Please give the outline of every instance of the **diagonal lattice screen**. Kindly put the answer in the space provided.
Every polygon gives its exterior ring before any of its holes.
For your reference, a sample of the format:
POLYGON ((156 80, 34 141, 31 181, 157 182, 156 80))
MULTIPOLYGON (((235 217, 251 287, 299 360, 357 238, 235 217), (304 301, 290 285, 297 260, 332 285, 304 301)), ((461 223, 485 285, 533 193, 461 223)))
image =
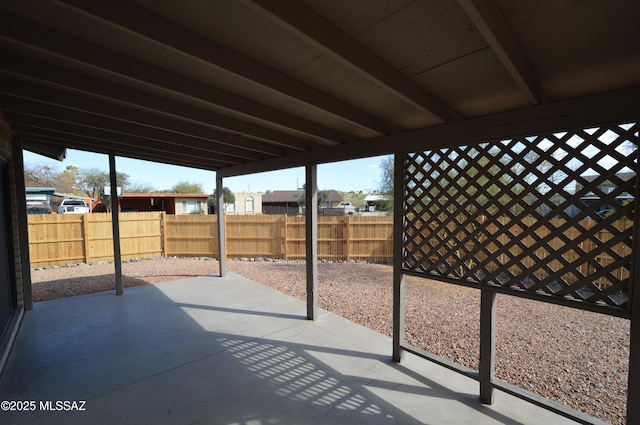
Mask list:
POLYGON ((516 293, 524 291, 627 310, 629 297, 632 239, 633 200, 635 195, 637 159, 638 125, 634 123, 565 132, 408 154, 404 158, 404 236, 403 271, 470 285, 497 285, 516 293))

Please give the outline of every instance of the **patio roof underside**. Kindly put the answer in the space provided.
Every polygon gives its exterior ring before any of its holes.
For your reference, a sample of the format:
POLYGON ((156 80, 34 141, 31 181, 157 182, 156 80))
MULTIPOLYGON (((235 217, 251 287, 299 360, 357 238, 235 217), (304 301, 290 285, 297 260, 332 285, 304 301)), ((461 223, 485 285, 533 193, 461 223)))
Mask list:
POLYGON ((640 1, 630 0, 576 2, 504 0, 381 1, 375 0, 332 1, 192 0, 82 1, 5 0, 0 3, 0 110, 26 149, 55 157, 72 148, 218 171, 225 176, 450 145, 637 118, 640 95, 640 1))

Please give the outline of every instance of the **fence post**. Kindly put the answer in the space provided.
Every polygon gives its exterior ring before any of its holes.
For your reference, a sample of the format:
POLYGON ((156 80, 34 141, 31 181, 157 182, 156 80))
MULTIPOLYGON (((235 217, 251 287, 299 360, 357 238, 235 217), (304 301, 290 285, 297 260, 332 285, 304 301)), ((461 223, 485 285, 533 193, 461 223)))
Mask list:
POLYGON ((168 252, 167 254, 168 249, 167 247, 168 239, 166 227, 167 226, 166 217, 166 212, 161 210, 160 215, 160 221, 161 247, 161 255, 168 258, 168 252))
POLYGON ((352 216, 347 215, 346 218, 345 239, 345 258, 348 263, 351 259, 351 252, 352 246, 351 241, 352 235, 351 228, 352 216))
POLYGON ((281 232, 282 237, 283 235, 282 246, 282 255, 284 260, 288 260, 288 253, 287 255, 288 247, 288 215, 284 214, 282 222, 284 227, 283 232, 281 232))
POLYGON ((82 230, 84 247, 84 259, 85 264, 89 264, 91 256, 90 254, 91 246, 90 242, 89 223, 88 224, 89 218, 89 214, 83 214, 82 226, 82 230))

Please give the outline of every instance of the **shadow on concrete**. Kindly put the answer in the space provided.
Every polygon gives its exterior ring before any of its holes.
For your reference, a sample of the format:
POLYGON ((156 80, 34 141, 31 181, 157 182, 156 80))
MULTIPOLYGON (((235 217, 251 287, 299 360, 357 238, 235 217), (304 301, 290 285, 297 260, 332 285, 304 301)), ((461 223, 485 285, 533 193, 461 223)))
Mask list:
POLYGON ((29 411, 0 412, 4 424, 20 423, 129 424, 151 423, 234 424, 400 424, 485 423, 518 425, 525 424, 526 410, 518 417, 479 404, 476 384, 433 365, 416 369, 412 363, 398 365, 390 361, 390 339, 330 313, 323 312, 315 323, 305 320, 305 303, 235 275, 223 278, 205 277, 130 288, 122 297, 105 292, 38 303, 33 310, 26 313, 14 348, 0 381, 0 400, 34 400, 37 408, 29 411), (86 400, 85 411, 62 411, 41 409, 40 402, 86 400))
MULTIPOLYGON (((109 274, 45 281, 32 284, 34 302, 46 301, 50 300, 113 290, 115 292, 115 275, 112 273, 109 274)), ((128 288, 151 284, 144 280, 129 276, 123 274, 123 287, 128 288)))

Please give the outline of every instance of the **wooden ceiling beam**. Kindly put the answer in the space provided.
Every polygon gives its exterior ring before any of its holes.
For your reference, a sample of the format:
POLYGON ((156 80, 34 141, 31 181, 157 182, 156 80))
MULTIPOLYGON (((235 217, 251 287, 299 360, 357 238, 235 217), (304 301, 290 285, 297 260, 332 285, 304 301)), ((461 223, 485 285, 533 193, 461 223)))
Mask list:
POLYGON ((494 0, 457 0, 460 5, 482 35, 503 65, 518 85, 529 97, 531 104, 538 104, 546 102, 546 97, 543 91, 538 77, 527 55, 499 7, 494 0))
POLYGON ((244 150, 262 153, 268 156, 278 156, 286 153, 285 149, 256 140, 187 122, 141 110, 119 105, 99 99, 92 98, 7 77, 0 77, 0 92, 14 97, 28 99, 47 104, 90 113, 150 127, 195 137, 244 150))
POLYGON ((206 169, 214 170, 232 165, 227 162, 213 158, 187 153, 169 155, 159 150, 150 149, 139 146, 130 146, 118 139, 105 139, 103 135, 99 138, 77 132, 59 131, 54 129, 18 123, 14 126, 23 139, 39 140, 43 144, 102 153, 116 152, 118 156, 124 156, 132 158, 165 163, 172 163, 172 160, 180 161, 180 165, 197 168, 202 168, 206 163, 206 169))
POLYGON ((2 72, 13 77, 21 79, 29 79, 48 86, 61 87, 65 90, 81 94, 85 96, 98 98, 124 105, 130 108, 151 111, 157 114, 213 128, 222 129, 241 134, 270 143, 301 151, 309 150, 318 145, 310 141, 233 118, 205 109, 192 106, 126 86, 107 81, 15 55, 6 52, 2 57, 6 62, 3 67, 2 72))
POLYGON ((111 23, 129 32, 135 33, 166 47, 190 56, 202 62, 295 100, 326 112, 343 120, 383 135, 396 131, 393 126, 381 119, 331 96, 286 74, 259 62, 188 29, 172 22, 135 4, 120 0, 93 0, 89 2, 82 0, 61 0, 66 4, 86 14, 111 23))
POLYGON ((23 149, 25 149, 43 156, 59 161, 63 161, 66 157, 66 147, 62 146, 54 146, 44 141, 40 142, 31 140, 26 137, 22 136, 21 137, 23 149), (30 141, 27 143, 25 142, 30 141))
POLYGON ((11 124, 14 131, 28 134, 26 128, 46 130, 93 139, 96 145, 106 148, 116 145, 134 150, 138 148, 145 151, 153 151, 168 155, 181 155, 196 158, 208 157, 228 165, 238 165, 244 162, 235 157, 220 154, 206 153, 199 149, 183 146, 178 150, 173 147, 168 148, 165 144, 160 144, 155 141, 135 136, 128 135, 98 128, 88 127, 81 125, 11 112, 3 113, 11 124))
POLYGON ((333 24, 299 1, 245 0, 244 2, 264 16, 289 30, 327 54, 335 58, 357 72, 375 81, 386 89, 408 102, 435 115, 445 122, 457 121, 461 119, 458 113, 437 97, 416 83, 340 30, 333 24))
POLYGON ((0 94, 0 108, 4 111, 14 112, 24 115, 28 115, 87 126, 138 137, 148 139, 160 145, 165 145, 170 149, 180 150, 184 147, 202 150, 202 154, 221 154, 245 160, 259 160, 266 159, 265 155, 253 151, 239 150, 228 146, 178 133, 173 133, 168 131, 105 117, 81 111, 68 109, 57 106, 44 104, 29 100, 0 94))
POLYGON ((337 146, 314 153, 301 153, 288 156, 270 159, 257 163, 241 165, 219 170, 221 177, 228 177, 296 167, 311 163, 317 164, 405 152, 419 152, 446 147, 458 146, 539 134, 555 131, 562 131, 608 124, 637 121, 640 108, 640 85, 562 101, 553 102, 478 118, 468 119, 456 124, 446 124, 368 140, 355 144, 337 146))
POLYGON ((65 34, 8 13, 0 11, 0 36, 13 42, 50 53, 69 61, 87 66, 146 86, 198 100, 228 111, 235 112, 334 143, 345 143, 355 140, 340 132, 231 93, 190 79, 80 39, 65 34))
MULTIPOLYGON (((91 147, 91 143, 82 143, 80 137, 72 137, 77 140, 70 140, 44 136, 27 134, 22 137, 23 143, 23 149, 42 154, 39 150, 44 146, 50 149, 57 147, 61 148, 71 143, 77 146, 73 149, 107 155, 113 152, 116 156, 134 159, 140 159, 140 154, 136 155, 131 152, 118 151, 103 149, 97 150, 91 147)), ((146 160, 163 164, 183 166, 186 167, 200 169, 213 172, 220 168, 220 164, 211 163, 205 160, 195 163, 190 159, 185 161, 182 157, 178 157, 174 160, 165 156, 156 156, 149 154, 146 160)))

